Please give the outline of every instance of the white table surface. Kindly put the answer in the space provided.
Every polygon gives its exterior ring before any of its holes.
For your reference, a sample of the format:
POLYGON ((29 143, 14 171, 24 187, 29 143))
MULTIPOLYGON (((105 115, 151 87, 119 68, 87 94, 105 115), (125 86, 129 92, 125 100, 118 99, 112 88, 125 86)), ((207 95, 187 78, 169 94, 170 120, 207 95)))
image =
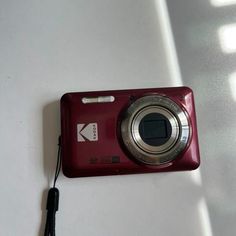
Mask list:
POLYGON ((235 172, 236 168, 235 117, 236 111, 235 82, 232 76, 236 70, 235 53, 223 53, 219 40, 218 30, 222 25, 235 23, 233 12, 236 6, 218 7, 214 6, 214 1, 167 1, 173 30, 172 36, 165 1, 161 0, 110 0, 32 1, 0 0, 0 139, 1 145, 0 174, 0 235, 8 236, 23 235, 43 235, 45 216, 46 192, 51 182, 55 167, 57 138, 60 133, 59 120, 59 99, 65 92, 78 91, 175 86, 183 84, 192 87, 195 94, 202 162, 200 170, 188 172, 68 179, 61 174, 58 181, 61 196, 56 228, 57 235, 108 236, 176 236, 230 236, 235 234, 236 204, 235 172))

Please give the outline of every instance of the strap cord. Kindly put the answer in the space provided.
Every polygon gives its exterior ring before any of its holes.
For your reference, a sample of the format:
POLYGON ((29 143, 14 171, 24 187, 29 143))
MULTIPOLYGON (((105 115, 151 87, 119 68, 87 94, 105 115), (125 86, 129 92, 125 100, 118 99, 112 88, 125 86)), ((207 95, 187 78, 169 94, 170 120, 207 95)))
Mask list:
POLYGON ((59 200, 59 190, 54 186, 56 186, 56 182, 58 178, 61 168, 61 138, 59 135, 58 144, 57 163, 56 168, 53 185, 53 187, 49 189, 47 200, 47 208, 46 206, 47 212, 47 216, 45 228, 44 236, 55 236, 55 217, 57 210, 58 212, 59 200))

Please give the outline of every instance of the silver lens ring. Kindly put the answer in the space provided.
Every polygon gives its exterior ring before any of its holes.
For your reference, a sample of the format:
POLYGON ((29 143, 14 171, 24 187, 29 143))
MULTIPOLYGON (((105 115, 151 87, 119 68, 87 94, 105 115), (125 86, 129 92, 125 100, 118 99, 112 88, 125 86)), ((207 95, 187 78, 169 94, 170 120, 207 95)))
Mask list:
POLYGON ((179 127, 178 122, 174 115, 166 109, 162 107, 158 106, 149 106, 151 107, 146 107, 137 113, 137 114, 134 118, 131 125, 131 134, 136 144, 143 150, 148 153, 159 154, 168 151, 175 143, 178 138, 179 134, 179 127), (172 131, 169 140, 162 145, 158 146, 153 146, 148 144, 144 142, 140 135, 139 128, 140 123, 143 118, 147 115, 152 113, 157 113, 161 114, 166 117, 169 121, 171 126, 172 131))
POLYGON ((138 99, 133 103, 130 106, 127 110, 124 118, 121 124, 121 133, 123 141, 126 147, 133 157, 139 161, 146 164, 157 165, 163 164, 171 161, 177 157, 184 149, 187 145, 190 135, 191 130, 189 124, 186 113, 173 101, 166 97, 158 95, 150 95, 138 99), (162 115, 167 118, 170 124, 171 128, 171 133, 169 138, 166 142, 161 145, 156 146, 150 145, 143 141, 139 131, 139 126, 142 119, 147 115, 153 113, 157 113, 162 115))

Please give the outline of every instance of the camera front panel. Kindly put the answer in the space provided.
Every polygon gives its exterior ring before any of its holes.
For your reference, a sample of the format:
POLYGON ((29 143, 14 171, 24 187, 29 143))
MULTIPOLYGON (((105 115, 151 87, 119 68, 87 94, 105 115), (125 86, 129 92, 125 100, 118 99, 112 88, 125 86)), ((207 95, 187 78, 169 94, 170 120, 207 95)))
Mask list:
POLYGON ((125 90, 71 93, 65 94, 61 99, 61 121, 62 143, 62 166, 64 174, 69 177, 141 173, 165 171, 189 170, 197 168, 200 162, 198 146, 196 120, 194 106, 193 94, 191 89, 184 87, 172 88, 146 89, 125 90), (163 97, 165 102, 170 105, 163 106, 163 97))

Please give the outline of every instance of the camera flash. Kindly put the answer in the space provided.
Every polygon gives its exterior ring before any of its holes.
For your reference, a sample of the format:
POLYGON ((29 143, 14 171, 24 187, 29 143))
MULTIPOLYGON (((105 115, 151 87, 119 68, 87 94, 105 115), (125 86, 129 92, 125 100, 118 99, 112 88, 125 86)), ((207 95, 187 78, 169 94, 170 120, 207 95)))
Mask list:
POLYGON ((98 97, 94 97, 88 98, 90 97, 84 97, 83 96, 82 101, 84 104, 91 103, 103 103, 114 102, 115 99, 114 96, 100 96, 98 97))

